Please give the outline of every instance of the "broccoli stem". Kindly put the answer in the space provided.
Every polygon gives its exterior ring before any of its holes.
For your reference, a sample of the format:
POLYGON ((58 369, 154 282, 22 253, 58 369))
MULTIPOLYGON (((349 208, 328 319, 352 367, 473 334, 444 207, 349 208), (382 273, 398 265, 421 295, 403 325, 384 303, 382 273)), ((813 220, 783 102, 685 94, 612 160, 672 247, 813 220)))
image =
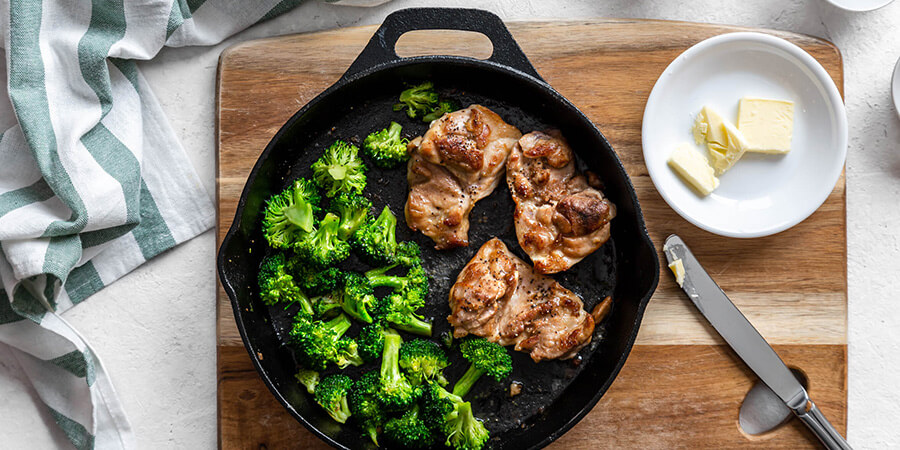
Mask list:
MULTIPOLYGON (((314 310, 311 301, 302 290, 298 290, 298 298, 293 301, 300 303, 300 310, 304 313, 310 316, 314 316, 314 310)), ((294 302, 290 302, 285 307, 286 310, 294 302)))
POLYGON ((293 204, 288 207, 284 210, 285 217, 292 223, 307 232, 312 231, 314 223, 314 216, 312 206, 302 194, 301 190, 295 188, 293 204))
POLYGON ((400 335, 392 331, 385 331, 385 337, 384 348, 380 373, 382 379, 390 382, 394 382, 399 379, 401 375, 399 369, 399 350, 402 343, 402 339, 400 335))
POLYGON ((423 336, 431 336, 432 332, 432 324, 419 318, 414 315, 410 314, 407 323, 400 324, 398 323, 393 323, 394 327, 402 331, 423 336))
POLYGON ((346 332, 350 328, 352 324, 350 320, 345 315, 341 314, 325 323, 328 328, 336 332, 338 339, 343 336, 346 332))
POLYGON ((395 122, 391 122, 388 131, 389 141, 395 141, 399 139, 402 128, 402 126, 395 122))
POLYGON ((478 368, 473 363, 469 368, 457 382, 453 389, 452 393, 460 397, 464 397, 469 392, 472 387, 485 372, 485 371, 478 368))

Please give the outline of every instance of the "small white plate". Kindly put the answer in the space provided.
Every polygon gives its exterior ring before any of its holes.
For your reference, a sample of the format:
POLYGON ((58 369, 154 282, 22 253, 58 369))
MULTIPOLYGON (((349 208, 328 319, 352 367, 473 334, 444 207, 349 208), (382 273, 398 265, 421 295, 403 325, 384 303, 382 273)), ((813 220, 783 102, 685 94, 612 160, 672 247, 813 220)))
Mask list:
POLYGON ((826 0, 831 4, 846 11, 857 12, 872 11, 883 7, 891 3, 894 0, 826 0))
POLYGON ((900 60, 899 58, 895 66, 892 77, 892 95, 895 111, 900 117, 900 60))
POLYGON ((829 196, 841 174, 847 152, 848 128, 845 109, 838 89, 823 67, 804 50, 782 39, 759 33, 741 32, 717 36, 698 43, 677 57, 658 79, 648 99, 643 118, 642 131, 643 156, 654 185, 669 205, 685 219, 706 230, 723 236, 749 238, 771 235, 792 227, 812 214, 829 196), (693 142, 691 132, 694 116, 705 105, 709 105, 734 122, 739 101, 743 95, 794 101, 793 151, 786 155, 745 154, 732 169, 720 177, 720 186, 708 197, 700 197, 667 166, 667 159, 680 142, 693 142))

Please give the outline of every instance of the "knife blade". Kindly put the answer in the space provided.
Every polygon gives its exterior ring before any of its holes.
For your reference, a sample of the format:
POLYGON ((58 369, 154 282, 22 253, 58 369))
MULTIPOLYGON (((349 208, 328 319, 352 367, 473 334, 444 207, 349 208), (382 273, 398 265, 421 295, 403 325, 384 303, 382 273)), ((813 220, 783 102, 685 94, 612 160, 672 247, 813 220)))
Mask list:
POLYGON ((681 259, 685 271, 682 289, 712 326, 747 365, 819 438, 828 449, 850 449, 848 444, 818 410, 801 384, 767 342, 731 301, 701 265, 681 238, 676 235, 671 235, 666 240, 663 249, 669 264, 681 259))

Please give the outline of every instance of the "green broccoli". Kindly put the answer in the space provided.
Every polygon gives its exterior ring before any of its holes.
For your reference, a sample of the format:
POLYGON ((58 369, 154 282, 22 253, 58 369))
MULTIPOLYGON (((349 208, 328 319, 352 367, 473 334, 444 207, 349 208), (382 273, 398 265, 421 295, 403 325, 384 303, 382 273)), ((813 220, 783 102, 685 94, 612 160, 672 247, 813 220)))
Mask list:
POLYGON ((438 119, 444 115, 445 113, 449 113, 459 109, 453 102, 445 100, 441 100, 430 112, 422 117, 423 122, 430 122, 434 120, 438 119))
POLYGON ((260 297, 265 304, 272 305, 279 303, 287 303, 286 308, 294 303, 299 303, 301 312, 311 316, 313 312, 312 304, 309 299, 297 285, 292 275, 288 274, 288 263, 284 255, 279 252, 265 258, 261 265, 258 277, 258 282, 260 289, 260 297))
POLYGON ((298 282, 303 291, 313 296, 320 296, 327 295, 337 290, 343 286, 344 274, 341 270, 335 267, 329 267, 325 269, 314 265, 301 263, 293 265, 293 272, 295 281, 298 282))
POLYGON ((386 420, 386 416, 377 399, 380 387, 380 372, 373 370, 362 375, 354 384, 348 397, 351 412, 354 419, 367 434, 376 446, 378 446, 378 431, 386 420))
POLYGON ((480 337, 464 339, 460 344, 460 351, 465 359, 471 363, 470 367, 457 382, 452 393, 463 398, 482 375, 486 374, 499 382, 508 376, 512 370, 512 360, 504 347, 480 337))
POLYGON ((368 157, 372 159, 376 166, 383 168, 394 168, 407 161, 410 157, 407 147, 408 141, 400 137, 402 126, 392 121, 389 128, 368 135, 364 141, 363 148, 368 157))
POLYGON ((351 242, 352 247, 362 259, 373 265, 389 264, 394 262, 397 246, 395 233, 397 220, 389 207, 385 206, 379 216, 375 220, 369 219, 353 234, 351 242))
POLYGON ((313 370, 324 370, 330 362, 343 367, 350 364, 357 365, 362 365, 362 360, 358 355, 357 345, 351 340, 341 338, 351 326, 351 322, 343 313, 328 321, 317 321, 298 314, 289 335, 296 352, 297 357, 301 365, 313 370))
POLYGON ((320 380, 320 375, 317 371, 300 368, 295 377, 297 381, 304 385, 309 393, 313 394, 320 380))
POLYGON ((406 241, 398 243, 395 255, 395 262, 405 267, 411 267, 421 265, 421 249, 415 242, 409 241, 406 241))
POLYGON ((358 350, 359 354, 365 362, 371 362, 377 359, 382 355, 384 347, 384 338, 385 328, 383 324, 379 323, 374 323, 366 325, 362 328, 357 338, 358 350))
POLYGON ((340 423, 344 423, 351 415, 347 397, 353 385, 353 381, 347 376, 340 374, 334 374, 325 377, 320 381, 315 390, 315 400, 334 420, 340 423))
POLYGON ((264 211, 263 224, 263 232, 266 239, 273 248, 290 248, 297 242, 301 241, 315 229, 315 214, 319 209, 318 204, 320 200, 319 194, 312 182, 302 178, 295 181, 292 186, 273 196, 268 200, 264 211))
POLYGON ((384 350, 382 356, 379 385, 378 400, 384 410, 389 411, 403 411, 415 403, 419 393, 399 370, 399 350, 402 344, 402 339, 399 334, 392 330, 386 330, 385 335, 384 350))
POLYGON ((409 117, 414 119, 425 115, 432 111, 439 101, 439 95, 434 91, 432 82, 427 81, 400 92, 399 102, 393 106, 393 111, 400 111, 406 109, 406 113, 409 117))
POLYGON ((442 385, 446 385, 447 381, 441 371, 449 365, 449 360, 445 352, 435 342, 417 339, 402 343, 399 353, 399 364, 405 371, 409 380, 415 385, 420 385, 427 381, 436 381, 442 385))
POLYGON ((433 435, 419 414, 419 406, 417 405, 407 411, 400 417, 390 419, 384 426, 384 433, 389 440, 396 443, 401 447, 415 449, 432 447, 434 440, 433 435))
POLYGON ((315 298, 313 304, 314 312, 314 316, 318 318, 327 317, 331 316, 330 312, 334 310, 339 310, 341 306, 335 294, 329 294, 315 298))
POLYGON ((336 296, 337 301, 345 312, 352 317, 360 321, 367 323, 372 323, 373 319, 370 313, 369 309, 374 307, 376 301, 372 287, 364 276, 354 272, 347 272, 344 277, 344 282, 343 289, 338 292, 336 296))
POLYGON ((330 206, 330 210, 340 216, 340 225, 338 235, 341 240, 347 241, 360 226, 365 223, 372 203, 362 195, 343 192, 331 199, 330 206))
POLYGON ((446 437, 445 445, 450 446, 457 450, 481 450, 489 437, 489 432, 482 422, 474 416, 470 403, 462 400, 462 398, 447 391, 436 383, 428 383, 425 387, 422 396, 422 419, 430 429, 439 432, 446 437))
POLYGON ((297 254, 305 261, 313 265, 320 267, 324 267, 341 262, 349 256, 350 248, 349 244, 338 237, 339 225, 340 221, 339 217, 329 212, 319 224, 318 229, 295 247, 297 254))
POLYGON ((341 192, 361 194, 366 186, 365 166, 358 155, 358 148, 351 144, 338 140, 325 150, 322 156, 311 166, 316 184, 326 192, 326 196, 333 197, 341 192))
POLYGON ((408 332, 425 336, 431 336, 432 325, 420 315, 416 311, 424 306, 429 288, 427 275, 421 266, 413 266, 405 277, 385 275, 393 266, 388 266, 374 269, 365 274, 372 286, 386 286, 394 288, 394 292, 378 301, 374 310, 376 319, 389 322, 399 329, 408 332))
POLYGON ((405 277, 386 275, 388 271, 396 266, 396 264, 388 266, 369 270, 365 274, 372 286, 385 286, 393 288, 397 292, 405 295, 415 291, 415 295, 423 300, 423 304, 429 290, 429 282, 427 274, 421 266, 412 266, 405 277))
POLYGON ((432 324, 424 320, 424 317, 415 312, 424 305, 424 297, 420 297, 416 295, 416 291, 412 291, 409 295, 404 295, 396 292, 378 300, 374 309, 374 315, 377 320, 389 322, 396 328, 407 332, 424 336, 430 336, 432 331, 432 324))

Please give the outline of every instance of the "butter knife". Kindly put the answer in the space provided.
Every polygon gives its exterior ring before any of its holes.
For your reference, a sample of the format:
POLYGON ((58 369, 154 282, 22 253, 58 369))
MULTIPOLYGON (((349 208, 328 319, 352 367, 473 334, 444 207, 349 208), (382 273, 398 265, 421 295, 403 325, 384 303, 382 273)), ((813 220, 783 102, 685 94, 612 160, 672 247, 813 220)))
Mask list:
POLYGON ((681 260, 684 270, 682 289, 713 327, 745 363, 819 439, 825 448, 839 450, 850 449, 848 443, 830 423, 810 399, 806 391, 767 342, 736 307, 703 268, 680 237, 671 234, 666 240, 663 250, 669 263, 681 260))

